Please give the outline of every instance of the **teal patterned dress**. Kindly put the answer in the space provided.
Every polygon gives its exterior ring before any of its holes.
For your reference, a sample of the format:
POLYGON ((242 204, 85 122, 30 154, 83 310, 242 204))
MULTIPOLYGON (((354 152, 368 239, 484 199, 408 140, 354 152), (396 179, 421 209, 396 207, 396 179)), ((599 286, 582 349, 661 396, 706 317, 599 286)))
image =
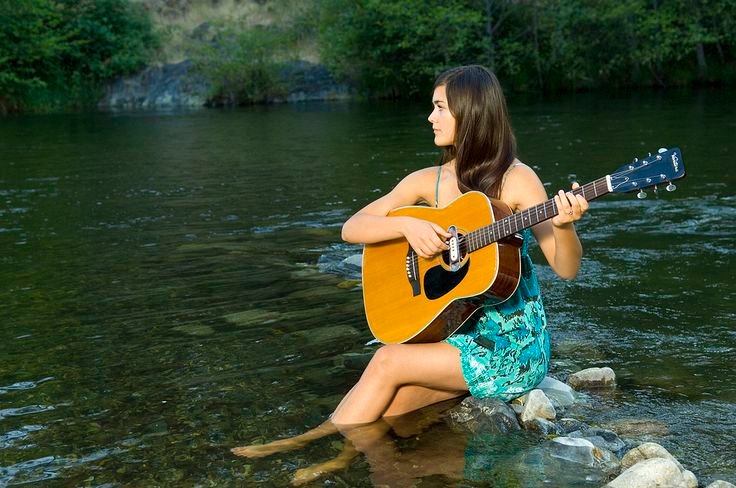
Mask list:
POLYGON ((501 304, 487 306, 480 310, 455 333, 444 341, 460 349, 462 371, 471 395, 482 398, 491 397, 506 401, 519 397, 533 389, 547 374, 550 355, 550 341, 545 313, 533 264, 528 254, 528 245, 532 237, 531 229, 525 229, 523 233, 524 238, 521 250, 521 274, 518 288, 510 298, 501 304))

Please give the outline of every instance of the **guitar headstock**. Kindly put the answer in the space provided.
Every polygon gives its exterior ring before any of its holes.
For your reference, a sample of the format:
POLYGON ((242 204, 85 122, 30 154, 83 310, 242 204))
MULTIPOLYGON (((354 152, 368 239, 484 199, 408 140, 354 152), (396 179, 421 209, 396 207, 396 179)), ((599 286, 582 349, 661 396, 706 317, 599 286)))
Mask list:
POLYGON ((661 147, 655 155, 651 154, 642 160, 636 159, 632 162, 619 168, 609 175, 610 179, 611 191, 621 193, 639 191, 638 198, 645 198, 646 194, 642 189, 657 185, 665 185, 668 191, 674 190, 675 186, 670 182, 685 176, 685 168, 681 153, 679 148, 666 149, 661 147))

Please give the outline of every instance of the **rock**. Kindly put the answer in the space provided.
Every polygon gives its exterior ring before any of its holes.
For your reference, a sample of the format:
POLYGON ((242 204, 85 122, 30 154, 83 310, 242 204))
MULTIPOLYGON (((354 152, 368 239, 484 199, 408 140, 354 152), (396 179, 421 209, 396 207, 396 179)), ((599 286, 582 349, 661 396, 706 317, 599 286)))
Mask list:
POLYGON ((336 326, 330 326, 313 328, 297 331, 286 335, 283 340, 285 341, 292 340, 300 347, 311 345, 316 345, 336 341, 342 341, 351 340, 361 335, 355 328, 345 325, 338 325, 336 326))
POLYGON ((325 300, 344 293, 344 289, 332 285, 328 286, 316 286, 296 291, 287 295, 287 298, 301 300, 306 299, 325 300))
POLYGON ((361 286, 361 281, 359 280, 345 280, 340 282, 336 285, 336 287, 341 289, 345 289, 349 290, 361 286))
POLYGON ((335 358, 334 363, 338 367, 349 370, 363 371, 370 361, 373 355, 372 351, 371 353, 345 353, 335 358))
POLYGON ((343 259, 342 263, 346 266, 351 266, 358 269, 362 269, 362 254, 355 254, 343 259))
POLYGON ((556 408, 564 408, 573 405, 575 402, 575 391, 565 383, 548 376, 536 387, 542 390, 551 401, 556 408))
POLYGON ((352 94, 349 87, 344 84, 337 83, 328 70, 324 65, 312 63, 304 60, 296 60, 285 64, 278 76, 288 88, 288 94, 285 99, 275 101, 298 102, 320 100, 342 100, 351 98, 352 94))
POLYGON ((448 411, 447 421, 451 426, 475 433, 481 433, 503 434, 520 429, 515 413, 508 404, 500 400, 489 398, 480 399, 472 396, 466 398, 458 405, 448 411))
POLYGON ((623 437, 636 438, 643 438, 655 436, 664 436, 669 434, 669 428, 663 422, 653 419, 620 419, 608 423, 602 426, 614 431, 619 435, 623 437))
POLYGON ((736 485, 733 484, 725 481, 719 480, 717 480, 706 486, 706 488, 736 488, 736 485))
POLYGON ((533 418, 533 419, 524 423, 524 428, 529 431, 537 432, 544 436, 555 435, 560 435, 565 432, 555 423, 545 419, 541 418, 533 418))
POLYGON ((578 464, 594 467, 594 466, 605 467, 608 472, 618 466, 618 460, 613 454, 605 449, 601 449, 586 439, 566 437, 557 437, 549 442, 546 446, 551 457, 562 459, 578 464))
POLYGON ((628 451, 621 461, 621 466, 625 469, 633 466, 638 463, 648 459, 659 458, 667 459, 672 461, 682 470, 683 468, 677 459, 673 456, 662 446, 656 443, 648 442, 640 445, 628 451))
POLYGON ((188 324, 184 325, 178 326, 172 328, 172 330, 188 335, 193 336, 205 336, 213 334, 215 332, 213 328, 209 326, 200 324, 188 324))
POLYGON ((575 431, 569 433, 568 436, 572 438, 581 438, 589 441, 599 448, 605 449, 614 453, 618 453, 626 447, 626 443, 614 432, 599 428, 588 428, 575 431))
POLYGON ((583 422, 576 419, 570 418, 562 418, 557 422, 559 427, 566 433, 589 428, 589 426, 583 422))
POLYGON ((607 366, 603 368, 589 368, 570 375, 567 380, 568 384, 574 388, 588 388, 609 387, 615 385, 615 374, 613 370, 607 366))
POLYGON ((650 488, 654 487, 681 488, 697 488, 697 480, 691 472, 687 471, 682 471, 676 462, 670 459, 658 457, 644 460, 627 469, 605 487, 608 488, 650 488))
POLYGON ((138 109, 188 107, 203 107, 211 89, 205 78, 194 73, 192 61, 186 60, 182 62, 148 67, 136 75, 116 79, 106 88, 106 92, 98 104, 99 109, 138 109))
POLYGON ((552 403, 542 390, 538 389, 534 389, 522 398, 523 408, 520 416, 522 423, 525 423, 531 421, 535 418, 540 418, 548 420, 554 420, 556 417, 556 412, 552 403))
MULTIPOLYGON (((524 451, 509 468, 512 473, 512 482, 507 486, 539 487, 543 486, 556 487, 585 486, 599 486, 606 482, 619 468, 619 463, 615 456, 610 452, 600 449, 584 439, 574 439, 566 437, 559 437, 538 446, 524 451)), ((488 486, 496 486, 495 483, 488 486)))
POLYGON ((252 309, 223 316, 225 320, 236 325, 241 326, 261 325, 277 321, 281 318, 281 314, 278 312, 260 309, 252 309))

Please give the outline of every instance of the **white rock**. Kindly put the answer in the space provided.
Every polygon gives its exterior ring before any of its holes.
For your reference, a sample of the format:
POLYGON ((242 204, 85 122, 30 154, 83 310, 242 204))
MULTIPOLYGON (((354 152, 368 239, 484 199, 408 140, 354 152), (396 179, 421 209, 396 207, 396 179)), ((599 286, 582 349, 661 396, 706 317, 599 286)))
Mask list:
POLYGON ((521 418, 522 422, 530 421, 535 418, 541 418, 549 420, 554 420, 556 417, 556 412, 553 404, 541 389, 533 389, 526 397, 523 410, 521 414, 521 418))
POLYGON ((653 488, 657 487, 668 488, 697 488, 697 479, 694 485, 692 483, 694 477, 683 476, 683 473, 676 463, 669 459, 661 458, 651 458, 640 462, 627 469, 605 487, 608 488, 653 488))
POLYGON ((536 387, 542 390, 545 394, 552 402, 555 407, 564 408, 573 405, 575 402, 575 393, 571 386, 548 376, 536 387))
POLYGON ((640 445, 632 449, 625 454, 621 461, 621 466, 625 469, 645 460, 655 458, 664 458, 672 461, 677 465, 680 470, 684 469, 677 459, 662 446, 656 443, 648 442, 640 445))
POLYGON ((362 268, 362 254, 354 254, 342 260, 343 264, 350 265, 355 267, 362 268))
POLYGON ((555 447, 550 449, 550 456, 591 466, 595 465, 595 457, 593 454, 595 447, 591 442, 585 439, 565 437, 557 437, 552 440, 550 445, 555 447))
POLYGON ((567 381, 569 385, 576 389, 582 387, 594 388, 599 387, 606 387, 615 385, 616 378, 613 370, 609 367, 605 367, 603 368, 590 368, 582 370, 569 376, 567 381))
POLYGON ((722 480, 717 480, 706 486, 706 488, 736 488, 736 485, 733 484, 722 480))

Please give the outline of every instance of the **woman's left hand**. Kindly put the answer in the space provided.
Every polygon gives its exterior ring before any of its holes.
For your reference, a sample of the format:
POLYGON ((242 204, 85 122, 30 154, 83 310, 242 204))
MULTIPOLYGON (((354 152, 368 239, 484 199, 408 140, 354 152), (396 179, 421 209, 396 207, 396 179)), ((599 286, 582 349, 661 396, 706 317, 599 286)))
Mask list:
MULTIPOLYGON (((589 208, 589 203, 581 194, 575 195, 571 192, 566 192, 560 190, 554 198, 559 214, 552 219, 552 224, 556 227, 564 227, 582 218, 589 208)), ((581 186, 576 182, 572 184, 573 191, 581 186)))

